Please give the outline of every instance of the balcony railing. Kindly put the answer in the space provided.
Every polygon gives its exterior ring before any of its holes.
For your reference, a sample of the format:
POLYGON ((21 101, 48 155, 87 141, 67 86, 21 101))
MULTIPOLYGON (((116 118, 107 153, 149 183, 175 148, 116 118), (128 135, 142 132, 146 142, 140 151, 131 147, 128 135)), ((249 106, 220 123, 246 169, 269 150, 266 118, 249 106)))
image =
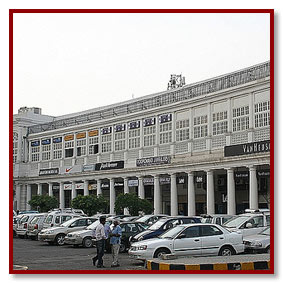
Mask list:
POLYGON ((207 94, 226 89, 244 84, 270 76, 270 61, 249 68, 207 81, 195 84, 187 85, 181 88, 166 92, 156 96, 142 100, 113 107, 113 106, 102 110, 76 116, 69 118, 62 119, 47 123, 35 125, 28 128, 28 133, 31 134, 77 125, 83 124, 132 113, 139 111, 150 109, 190 99, 207 94))

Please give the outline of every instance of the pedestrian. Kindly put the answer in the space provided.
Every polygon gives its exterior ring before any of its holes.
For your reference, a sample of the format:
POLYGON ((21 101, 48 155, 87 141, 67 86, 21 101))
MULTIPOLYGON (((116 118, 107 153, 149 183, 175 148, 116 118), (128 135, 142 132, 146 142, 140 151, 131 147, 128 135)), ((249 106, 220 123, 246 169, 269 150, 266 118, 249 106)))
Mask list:
POLYGON ((112 252, 112 256, 113 260, 111 266, 112 267, 116 267, 120 266, 118 262, 118 257, 121 240, 122 232, 122 230, 117 220, 114 220, 114 226, 110 234, 110 241, 112 252))
POLYGON ((103 268, 103 258, 105 246, 105 241, 106 237, 105 232, 105 228, 104 226, 106 221, 106 217, 105 216, 101 216, 99 220, 100 220, 100 222, 97 227, 95 231, 96 245, 97 251, 97 255, 93 258, 92 259, 94 267, 96 263, 96 261, 98 261, 97 266, 99 268, 103 268))

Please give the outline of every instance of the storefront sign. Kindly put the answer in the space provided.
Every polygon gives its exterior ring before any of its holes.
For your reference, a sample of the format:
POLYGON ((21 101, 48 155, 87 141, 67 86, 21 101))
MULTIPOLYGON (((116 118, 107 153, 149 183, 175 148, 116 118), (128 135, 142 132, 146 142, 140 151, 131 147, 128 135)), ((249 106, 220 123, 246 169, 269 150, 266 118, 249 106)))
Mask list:
POLYGON ((101 189, 106 189, 110 187, 110 184, 108 183, 101 183, 101 189))
POLYGON ((97 184, 89 184, 88 186, 88 190, 96 190, 97 188, 97 184))
POLYGON ((69 141, 74 139, 74 135, 68 135, 64 137, 65 142, 66 141, 69 141))
POLYGON ((76 139, 81 139, 86 137, 86 132, 82 132, 84 133, 77 133, 76 135, 76 139))
POLYGON ((44 139, 46 140, 42 140, 41 143, 43 145, 47 145, 51 144, 51 139, 44 139))
POLYGON ((258 178, 259 177, 269 177, 270 175, 270 170, 266 169, 267 170, 261 170, 257 171, 258 178))
POLYGON ((51 168, 47 169, 40 169, 39 172, 39 176, 48 175, 55 175, 59 174, 59 168, 51 168))
POLYGON ((195 176, 195 183, 206 183, 206 176, 204 175, 198 175, 200 176, 195 176))
POLYGON ((99 163, 95 164, 95 171, 108 170, 116 169, 120 169, 124 168, 124 161, 114 161, 116 162, 111 162, 99 163))
POLYGON ((95 169, 95 164, 90 164, 92 165, 83 165, 82 170, 84 172, 94 171, 95 169))
POLYGON ((134 179, 132 180, 128 180, 128 186, 130 187, 134 187, 138 186, 138 181, 139 183, 138 179, 134 179))
POLYGON ((155 118, 147 118, 143 120, 143 126, 145 127, 153 125, 155 125, 155 118))
POLYGON ((160 156, 158 157, 153 157, 137 159, 136 161, 136 165, 137 167, 148 166, 156 165, 169 164, 171 163, 171 156, 160 156))
POLYGON ((168 122, 172 121, 172 114, 163 114, 165 115, 160 115, 159 118, 159 122, 162 123, 168 122))
POLYGON ((82 172, 82 166, 80 165, 75 165, 73 166, 65 166, 61 168, 61 174, 65 174, 80 173, 82 172))
POLYGON ((40 145, 40 141, 39 140, 37 141, 32 141, 31 144, 32 148, 34 146, 39 146, 40 145))
POLYGON ((249 178, 249 171, 245 171, 243 172, 235 172, 234 175, 235 179, 238 179, 249 178))
POLYGON ((154 178, 143 178, 143 184, 146 186, 150 185, 154 185, 154 178))
POLYGON ((118 182, 114 182, 114 187, 123 187, 124 185, 124 183, 122 182, 116 181, 118 182))
POLYGON ((64 190, 72 190, 72 184, 64 184, 64 190))
POLYGON ((133 129, 140 128, 140 121, 135 121, 131 122, 128 124, 129 128, 129 129, 133 129))
POLYGON ((84 189, 84 184, 82 183, 77 183, 79 184, 75 184, 75 188, 78 189, 84 189))
POLYGON ((106 134, 110 134, 112 131, 112 127, 108 127, 101 129, 101 133, 102 135, 106 134))
POLYGON ((243 155, 259 153, 268 152, 270 151, 270 140, 266 140, 266 141, 255 142, 237 145, 229 146, 225 146, 224 149, 224 155, 225 157, 243 155))
POLYGON ((99 135, 99 131, 97 130, 93 130, 88 132, 89 137, 98 136, 99 135))
POLYGON ((185 177, 183 176, 179 176, 181 177, 177 177, 177 184, 185 184, 185 177))
POLYGON ((61 143, 62 141, 62 137, 56 137, 58 138, 53 138, 53 143, 61 143))
POLYGON ((114 128, 115 132, 118 132, 125 131, 126 127, 126 125, 124 124, 118 124, 120 125, 115 125, 114 128))
POLYGON ((164 185, 172 183, 171 182, 171 177, 160 177, 159 180, 160 185, 164 185))

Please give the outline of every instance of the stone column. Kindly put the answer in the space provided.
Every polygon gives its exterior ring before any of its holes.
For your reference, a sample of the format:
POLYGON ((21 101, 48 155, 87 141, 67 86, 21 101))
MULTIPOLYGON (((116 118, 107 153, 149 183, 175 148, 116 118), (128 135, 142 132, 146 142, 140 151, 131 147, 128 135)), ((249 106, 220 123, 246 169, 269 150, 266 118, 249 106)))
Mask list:
POLYGON ((48 190, 48 195, 52 197, 53 195, 53 191, 52 186, 53 184, 52 183, 48 183, 48 187, 49 185, 48 190))
POLYGON ((77 191, 76 193, 76 187, 75 186, 76 184, 73 180, 72 185, 71 197, 72 201, 76 196, 77 191))
POLYGON ((177 190, 176 177, 176 173, 172 173, 174 174, 171 174, 171 185, 170 198, 171 212, 171 216, 177 216, 178 214, 178 195, 177 190))
POLYGON ((235 215, 236 213, 236 204, 235 189, 234 170, 233 168, 229 168, 228 170, 227 168, 227 214, 230 215, 235 215))
POLYGON ((115 214, 114 208, 115 204, 115 193, 114 182, 114 178, 111 178, 110 181, 110 214, 115 214))
POLYGON ((64 183, 62 182, 60 182, 59 197, 59 208, 61 209, 65 208, 65 204, 64 191, 64 183))
POLYGON ((194 176, 193 172, 188 172, 188 216, 194 216, 196 215, 195 202, 195 191, 194 180, 194 176))
POLYGON ((38 186, 37 195, 42 195, 42 183, 38 183, 37 186, 38 186))
POLYGON ((156 215, 161 213, 161 193, 159 179, 159 175, 155 175, 154 178, 154 214, 156 215))
MULTIPOLYGON (((124 194, 128 194, 129 192, 128 182, 128 178, 124 178, 124 194)), ((128 208, 124 208, 124 215, 129 215, 129 211, 128 208)))
POLYGON ((145 194, 143 181, 143 177, 139 177, 138 180, 138 196, 142 199, 146 198, 145 197, 145 194))
POLYGON ((31 184, 27 184, 27 205, 26 203, 27 210, 30 210, 31 208, 32 207, 28 204, 31 199, 31 184))
POLYGON ((207 173, 207 213, 210 214, 214 214, 215 212, 215 205, 214 188, 213 172, 212 170, 208 170, 207 173))
POLYGON ((89 191, 88 187, 89 185, 89 181, 88 180, 84 180, 84 196, 88 196, 89 195, 89 191))
POLYGON ((249 203, 250 209, 258 209, 258 188, 257 184, 256 167, 254 166, 250 166, 249 169, 249 203))
POLYGON ((101 179, 97 179, 97 196, 102 195, 101 183, 101 179))

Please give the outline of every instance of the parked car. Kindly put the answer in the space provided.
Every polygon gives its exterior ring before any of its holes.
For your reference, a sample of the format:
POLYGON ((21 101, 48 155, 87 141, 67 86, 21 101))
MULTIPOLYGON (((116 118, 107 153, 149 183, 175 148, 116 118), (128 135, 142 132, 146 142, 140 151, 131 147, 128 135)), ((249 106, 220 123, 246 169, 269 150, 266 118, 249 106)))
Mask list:
POLYGON ((163 217, 167 217, 168 215, 163 214, 159 214, 157 215, 145 215, 140 217, 135 220, 135 221, 142 222, 147 223, 145 224, 151 225, 153 224, 161 218, 163 217))
POLYGON ((130 238, 130 242, 132 243, 138 241, 144 240, 157 237, 169 229, 182 224, 196 223, 200 223, 202 218, 198 217, 177 216, 175 217, 165 217, 161 218, 156 222, 150 226, 145 231, 141 232, 130 238))
POLYGON ((45 219, 43 225, 43 229, 49 228, 52 227, 57 227, 59 226, 66 221, 67 221, 73 218, 82 216, 86 216, 82 210, 76 209, 55 209, 51 211, 49 211, 49 213, 45 219))
POLYGON ((171 254, 179 256, 192 256, 213 255, 228 256, 244 252, 243 235, 235 232, 231 232, 219 225, 215 224, 196 223, 194 224, 189 224, 179 225, 167 231, 163 234, 156 238, 140 241, 132 244, 129 250, 130 257, 140 260, 144 260, 154 258, 161 258, 163 254, 171 254))
POLYGON ((38 235, 38 240, 42 241, 47 242, 50 244, 64 245, 65 236, 69 233, 75 231, 81 230, 85 228, 95 221, 97 220, 95 218, 87 217, 80 217, 78 218, 74 218, 67 221, 62 224, 58 227, 54 227, 45 229, 41 231, 38 235))
POLYGON ((199 216, 203 217, 202 218, 201 222, 204 223, 210 223, 215 224, 222 225, 227 221, 233 218, 235 215, 216 214, 209 214, 211 215, 205 214, 203 214, 199 216))
POLYGON ((39 212, 40 211, 33 210, 29 210, 27 211, 21 211, 17 214, 19 215, 26 214, 34 214, 32 213, 38 214, 39 212))
POLYGON ((127 222, 131 222, 136 220, 139 221, 137 219, 141 216, 127 216, 129 217, 124 217, 123 220, 127 222))
POLYGON ((22 215, 18 215, 15 217, 13 217, 13 237, 16 237, 17 235, 17 228, 19 224, 20 219, 25 216, 24 215, 23 213, 22 215))
POLYGON ((31 221, 28 225, 27 230, 27 236, 31 238, 32 239, 36 240, 38 238, 38 234, 43 228, 43 223, 46 217, 47 217, 47 213, 43 213, 41 214, 37 214, 31 221))
POLYGON ((31 214, 24 214, 23 217, 21 217, 19 221, 16 229, 16 233, 18 237, 23 238, 27 237, 28 225, 38 214, 33 213, 31 214))
POLYGON ((265 229, 266 227, 270 226, 270 213, 271 212, 267 211, 262 212, 258 210, 254 210, 247 213, 238 215, 227 221, 223 226, 231 231, 235 231, 239 232, 243 234, 243 236, 253 235, 258 233, 265 229))
POLYGON ((256 253, 263 252, 270 253, 270 227, 268 227, 264 229, 264 230, 257 234, 244 237, 243 241, 245 246, 245 251, 248 252, 256 253))

